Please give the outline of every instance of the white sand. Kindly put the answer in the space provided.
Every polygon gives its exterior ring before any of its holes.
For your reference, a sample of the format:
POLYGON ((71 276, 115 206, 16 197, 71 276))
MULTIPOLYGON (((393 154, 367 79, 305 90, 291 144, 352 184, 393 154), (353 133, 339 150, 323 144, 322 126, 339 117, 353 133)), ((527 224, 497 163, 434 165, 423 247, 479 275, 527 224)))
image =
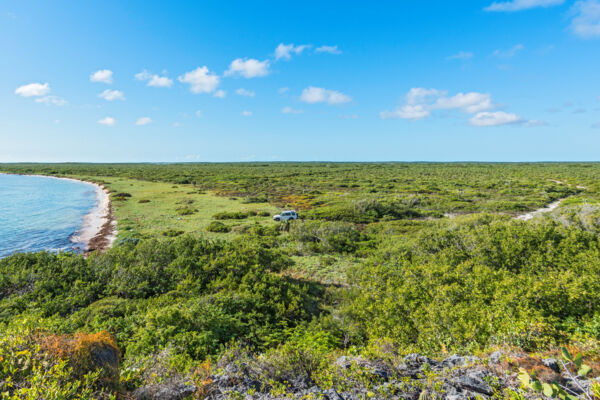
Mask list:
POLYGON ((534 211, 517 216, 515 219, 526 221, 544 213, 550 212, 557 208, 564 199, 561 199, 551 203, 545 207, 534 211))
POLYGON ((108 190, 96 184, 90 182, 80 181, 94 186, 96 193, 97 201, 97 205, 91 212, 84 216, 81 228, 71 237, 71 241, 80 245, 83 250, 88 250, 88 244, 92 238, 96 237, 101 231, 105 224, 109 223, 113 226, 110 234, 106 236, 108 243, 107 248, 111 247, 116 238, 116 232, 115 221, 111 219, 111 204, 108 190))

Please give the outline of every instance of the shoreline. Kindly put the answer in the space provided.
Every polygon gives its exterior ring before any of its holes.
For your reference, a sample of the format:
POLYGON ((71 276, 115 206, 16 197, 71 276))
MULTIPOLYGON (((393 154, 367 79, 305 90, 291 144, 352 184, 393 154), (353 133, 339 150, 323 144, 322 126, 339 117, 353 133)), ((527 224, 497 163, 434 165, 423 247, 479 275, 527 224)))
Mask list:
POLYGON ((51 176, 49 175, 27 174, 9 174, 0 172, 0 174, 9 175, 15 175, 41 177, 66 180, 82 183, 93 186, 96 194, 96 206, 91 209, 83 218, 81 226, 68 238, 82 254, 86 257, 95 251, 101 253, 109 249, 115 241, 117 232, 116 227, 116 222, 112 210, 112 204, 110 198, 110 191, 104 186, 94 182, 73 178, 51 176))

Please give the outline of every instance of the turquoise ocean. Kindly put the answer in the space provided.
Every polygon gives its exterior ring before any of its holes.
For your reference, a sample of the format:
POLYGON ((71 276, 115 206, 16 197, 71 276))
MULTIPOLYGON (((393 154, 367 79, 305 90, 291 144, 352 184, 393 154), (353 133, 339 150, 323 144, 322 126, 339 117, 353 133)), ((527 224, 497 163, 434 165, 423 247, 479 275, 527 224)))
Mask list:
POLYGON ((0 259, 16 252, 32 252, 45 250, 54 251, 82 251, 83 245, 72 241, 73 237, 82 226, 84 216, 97 207, 97 197, 95 187, 90 184, 76 181, 35 176, 8 175, 0 174, 0 259))

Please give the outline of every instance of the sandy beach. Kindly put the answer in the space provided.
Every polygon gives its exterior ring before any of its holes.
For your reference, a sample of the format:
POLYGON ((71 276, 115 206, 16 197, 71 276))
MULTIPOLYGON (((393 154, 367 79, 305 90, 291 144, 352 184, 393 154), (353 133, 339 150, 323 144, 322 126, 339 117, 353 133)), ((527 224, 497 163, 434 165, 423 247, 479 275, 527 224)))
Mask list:
POLYGON ((94 186, 96 192, 97 206, 89 213, 84 218, 81 228, 71 237, 71 241, 78 244, 83 251, 87 255, 94 251, 101 252, 111 247, 116 238, 116 221, 112 214, 112 208, 109 190, 93 182, 80 181, 94 186))

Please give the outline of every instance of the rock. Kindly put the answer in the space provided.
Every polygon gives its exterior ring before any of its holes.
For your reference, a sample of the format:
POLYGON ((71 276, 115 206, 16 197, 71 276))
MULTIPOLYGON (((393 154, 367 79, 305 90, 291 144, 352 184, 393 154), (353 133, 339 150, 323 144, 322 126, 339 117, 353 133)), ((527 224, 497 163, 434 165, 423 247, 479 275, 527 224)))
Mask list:
POLYGON ((464 390, 474 391, 475 392, 488 395, 492 395, 493 391, 491 387, 487 382, 482 379, 488 375, 483 371, 476 371, 478 372, 473 372, 452 379, 452 383, 456 386, 464 390))
POLYGON ((336 365, 340 368, 345 369, 349 369, 354 364, 358 365, 358 366, 367 370, 373 374, 378 376, 385 380, 389 379, 392 374, 391 369, 387 365, 379 363, 374 363, 364 359, 360 357, 355 357, 341 356, 336 361, 336 365))
POLYGON ((560 369, 559 364, 557 360, 553 358, 542 359, 542 364, 549 368, 558 373, 560 373, 560 369))
POLYGON ((230 374, 234 374, 238 372, 239 371, 239 367, 234 363, 229 363, 224 367, 224 371, 230 374))
POLYGON ((334 389, 330 389, 323 392, 327 400, 344 400, 344 398, 334 389))
POLYGON ((336 366, 341 367, 339 368, 347 369, 351 367, 353 363, 356 363, 360 365, 365 360, 359 357, 341 356, 336 361, 336 366))
POLYGON ((481 360, 477 357, 471 356, 459 356, 455 354, 442 361, 441 365, 445 368, 452 368, 458 366, 464 366, 481 360))
POLYGON ((148 385, 137 389, 132 393, 132 397, 136 400, 180 400, 193 394, 196 390, 195 386, 182 383, 165 383, 167 384, 148 385))
POLYGON ((499 351, 494 351, 489 357, 489 362, 492 364, 496 364, 500 363, 501 358, 503 354, 499 351))
POLYGON ((421 355, 417 353, 407 355, 404 359, 404 362, 410 366, 413 367, 417 365, 422 366, 423 364, 427 364, 433 367, 437 367, 440 363, 437 361, 421 355))

